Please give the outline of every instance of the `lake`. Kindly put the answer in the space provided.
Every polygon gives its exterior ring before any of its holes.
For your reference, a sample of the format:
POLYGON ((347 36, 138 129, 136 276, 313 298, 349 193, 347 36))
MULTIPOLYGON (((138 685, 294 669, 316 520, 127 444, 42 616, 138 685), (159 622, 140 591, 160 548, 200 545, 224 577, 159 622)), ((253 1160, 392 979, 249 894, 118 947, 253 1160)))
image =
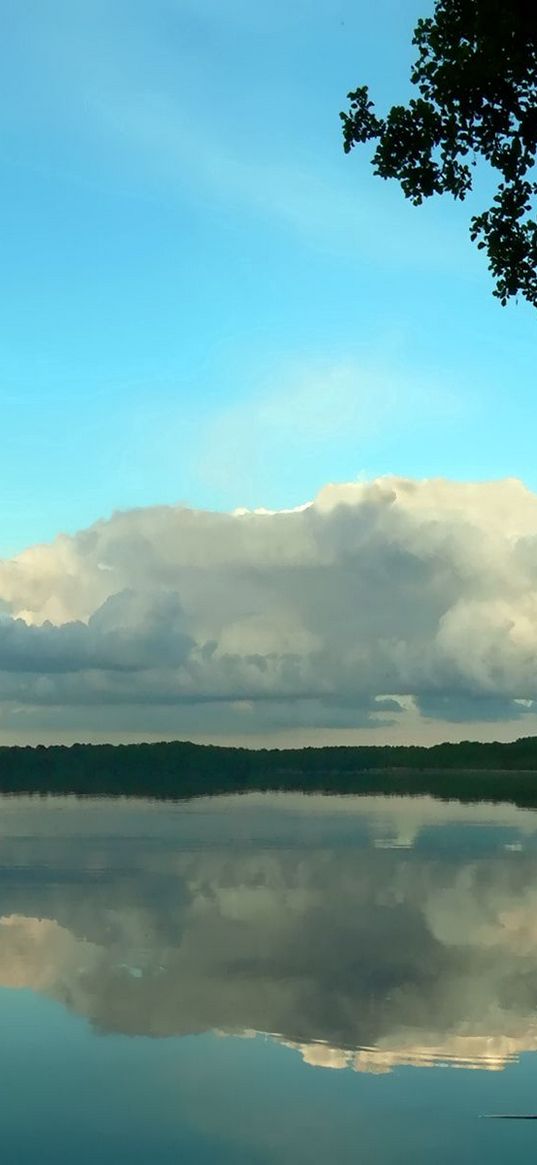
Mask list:
POLYGON ((537 814, 512 807, 437 802, 429 798, 337 797, 256 794, 176 803, 0 797, 0 1083, 3 1159, 14 1165, 130 1162, 135 1165, 309 1163, 493 1163, 534 1158, 537 1147, 537 1122, 485 1120, 487 1114, 537 1114, 537 814))

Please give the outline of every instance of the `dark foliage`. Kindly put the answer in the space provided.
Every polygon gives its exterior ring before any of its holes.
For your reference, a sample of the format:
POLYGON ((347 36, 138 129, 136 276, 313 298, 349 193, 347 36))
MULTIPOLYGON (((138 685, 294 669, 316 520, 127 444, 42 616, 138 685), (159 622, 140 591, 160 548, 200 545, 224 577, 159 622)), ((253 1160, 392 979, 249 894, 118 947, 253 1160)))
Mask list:
POLYGON ((307 748, 294 750, 254 750, 197 745, 189 742, 130 745, 88 745, 0 748, 0 792, 144 797, 182 799, 200 795, 274 790, 312 792, 374 794, 425 794, 466 801, 508 801, 537 808, 537 738, 526 738, 510 744, 470 742, 423 747, 384 746, 307 748))
POLYGON ((365 85, 348 94, 351 111, 342 114, 345 152, 349 152, 356 143, 379 141, 373 157, 374 172, 384 178, 397 178, 406 197, 417 205, 433 194, 449 193, 462 201, 472 188, 476 159, 484 159, 498 173, 498 188, 491 207, 471 220, 471 237, 488 254, 489 268, 496 284, 494 293, 504 305, 510 297, 520 295, 537 307, 537 222, 531 217, 537 192, 535 165, 537 145, 537 0, 437 0, 432 17, 419 20, 412 40, 419 53, 410 78, 420 94, 406 105, 393 106, 385 118, 377 117, 365 85))

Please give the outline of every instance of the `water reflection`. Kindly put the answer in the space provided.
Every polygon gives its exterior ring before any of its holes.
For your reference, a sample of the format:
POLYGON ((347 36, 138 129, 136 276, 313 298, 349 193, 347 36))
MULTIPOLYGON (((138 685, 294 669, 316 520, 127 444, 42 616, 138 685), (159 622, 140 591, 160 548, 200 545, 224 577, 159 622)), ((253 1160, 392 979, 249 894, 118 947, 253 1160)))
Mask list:
POLYGON ((0 802, 0 986, 39 991, 87 1018, 100 1031, 159 1037, 207 1032, 247 1037, 261 1032, 298 1051, 309 1065, 371 1073, 389 1072, 397 1064, 443 1064, 500 1069, 525 1051, 537 1049, 537 816, 511 807, 459 807, 429 800, 307 798, 257 795, 170 806, 148 804, 4 799, 0 802))

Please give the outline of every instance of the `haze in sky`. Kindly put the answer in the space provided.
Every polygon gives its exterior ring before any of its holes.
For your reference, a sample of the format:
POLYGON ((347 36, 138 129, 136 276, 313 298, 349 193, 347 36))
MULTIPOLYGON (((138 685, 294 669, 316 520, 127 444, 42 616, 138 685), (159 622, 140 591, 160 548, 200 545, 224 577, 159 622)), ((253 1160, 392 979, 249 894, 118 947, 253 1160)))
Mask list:
POLYGON ((366 153, 343 154, 338 114, 351 87, 368 82, 382 107, 408 96, 412 28, 433 6, 426 0, 297 0, 257 5, 238 0, 32 0, 5 6, 0 52, 3 83, 0 117, 3 206, 3 295, 0 583, 0 741, 186 737, 263 743, 515 736, 535 731, 537 519, 535 321, 527 304, 498 305, 484 259, 470 243, 467 227, 472 210, 486 205, 488 182, 463 206, 439 199, 417 210, 393 187, 373 177, 366 153))

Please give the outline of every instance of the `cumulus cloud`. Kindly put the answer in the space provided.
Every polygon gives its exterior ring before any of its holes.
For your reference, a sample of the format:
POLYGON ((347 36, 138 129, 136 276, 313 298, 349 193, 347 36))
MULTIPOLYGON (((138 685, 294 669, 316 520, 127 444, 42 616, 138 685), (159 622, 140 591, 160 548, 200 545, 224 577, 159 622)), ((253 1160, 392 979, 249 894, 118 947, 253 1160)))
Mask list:
POLYGON ((452 722, 513 719, 532 713, 537 696, 537 497, 516 480, 479 484, 385 478, 373 482, 324 487, 312 503, 292 511, 215 513, 170 506, 122 512, 73 536, 64 536, 0 563, 0 708, 36 714, 44 707, 64 709, 66 725, 75 709, 122 707, 122 722, 151 727, 151 709, 171 708, 169 726, 181 726, 185 708, 198 723, 247 734, 297 726, 351 728, 397 717, 400 709, 413 707, 423 716, 452 722))

